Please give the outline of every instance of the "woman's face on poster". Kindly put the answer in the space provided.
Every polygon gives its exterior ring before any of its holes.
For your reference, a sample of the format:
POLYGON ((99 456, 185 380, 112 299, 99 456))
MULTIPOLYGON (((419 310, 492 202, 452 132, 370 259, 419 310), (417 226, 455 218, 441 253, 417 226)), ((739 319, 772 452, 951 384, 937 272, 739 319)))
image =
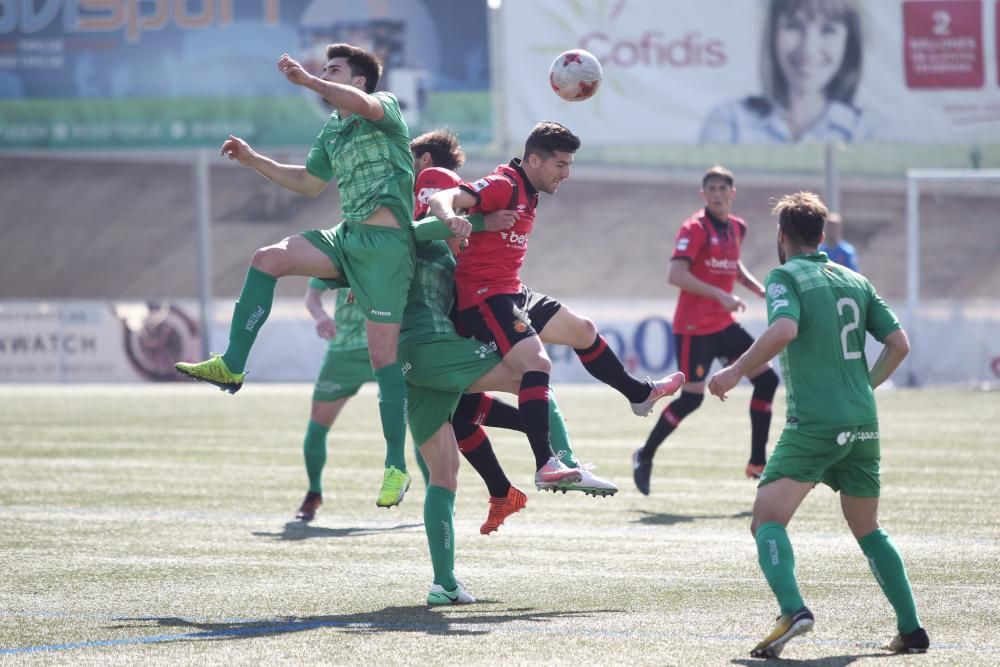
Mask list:
POLYGON ((837 73, 844 59, 848 35, 848 29, 845 22, 827 17, 818 12, 809 12, 805 9, 778 17, 775 35, 775 52, 779 66, 791 93, 813 93, 822 91, 837 73))

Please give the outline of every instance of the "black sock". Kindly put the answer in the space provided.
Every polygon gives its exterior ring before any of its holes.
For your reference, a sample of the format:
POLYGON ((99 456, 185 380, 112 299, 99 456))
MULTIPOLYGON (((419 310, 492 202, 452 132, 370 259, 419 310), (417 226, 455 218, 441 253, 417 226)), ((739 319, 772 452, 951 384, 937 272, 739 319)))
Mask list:
POLYGON ((511 486, 510 482, 495 456, 491 443, 482 427, 466 422, 453 422, 460 451, 484 481, 491 496, 502 498, 506 497, 511 486))
POLYGON ((516 407, 488 394, 478 393, 474 394, 463 394, 455 411, 454 419, 481 425, 525 432, 525 427, 519 412, 516 407))
POLYGON ((618 358, 602 336, 598 334, 593 344, 588 348, 574 350, 587 371, 595 378, 617 390, 622 394, 632 403, 640 403, 649 397, 650 385, 643 381, 639 380, 627 372, 622 363, 618 358))
POLYGON ((526 433, 535 458, 536 470, 540 469, 547 463, 548 459, 554 456, 551 448, 549 432, 549 374, 541 371, 530 371, 523 374, 518 397, 520 414, 526 428, 526 433))
POLYGON ((766 448, 772 416, 772 401, 778 385, 778 378, 776 373, 771 369, 750 380, 754 387, 750 404, 751 436, 751 450, 750 463, 763 466, 766 462, 766 448))
POLYGON ((662 443, 677 427, 682 420, 700 406, 703 400, 703 394, 682 391, 681 395, 664 409, 647 439, 639 456, 645 460, 651 461, 655 455, 657 449, 662 443))

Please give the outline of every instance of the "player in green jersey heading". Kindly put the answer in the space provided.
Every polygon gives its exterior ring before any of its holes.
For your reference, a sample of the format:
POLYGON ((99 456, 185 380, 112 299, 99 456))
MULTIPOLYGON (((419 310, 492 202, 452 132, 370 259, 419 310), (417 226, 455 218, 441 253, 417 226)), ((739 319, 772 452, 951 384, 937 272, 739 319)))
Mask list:
POLYGON ((781 266, 769 272, 765 282, 769 328, 733 363, 710 378, 708 390, 721 399, 750 371, 779 354, 787 398, 786 425, 760 478, 751 527, 757 546, 759 565, 782 610, 774 630, 751 650, 752 657, 777 658, 789 640, 812 629, 814 617, 802 600, 795 576, 793 550, 785 528, 810 490, 822 481, 841 494, 841 509, 878 582, 896 612, 898 633, 886 648, 901 653, 926 652, 930 642, 920 623, 907 574, 898 549, 878 523, 880 440, 874 389, 887 380, 909 352, 909 341, 898 320, 865 277, 830 261, 825 253, 818 252, 828 211, 818 197, 810 192, 784 196, 772 211, 778 216, 778 254, 781 266), (870 370, 864 353, 866 333, 870 333, 885 346, 870 370))
POLYGON ((307 231, 256 251, 231 321, 227 352, 200 363, 176 365, 180 372, 234 393, 243 385, 245 364, 258 331, 270 312, 277 278, 293 274, 325 279, 332 288, 349 284, 365 315, 371 363, 379 389, 379 408, 387 449, 383 482, 376 505, 386 508, 400 503, 410 482, 404 457, 406 386, 397 357, 398 335, 415 262, 411 222, 413 207, 413 163, 409 148, 409 134, 396 97, 386 92, 375 93, 383 65, 373 53, 344 43, 327 46, 327 60, 320 78, 312 75, 286 53, 278 60, 278 69, 291 83, 311 89, 324 97, 334 108, 303 165, 281 164, 255 151, 242 139, 231 136, 222 146, 221 152, 289 190, 311 197, 317 195, 335 177, 342 202, 343 221, 333 229, 307 231))

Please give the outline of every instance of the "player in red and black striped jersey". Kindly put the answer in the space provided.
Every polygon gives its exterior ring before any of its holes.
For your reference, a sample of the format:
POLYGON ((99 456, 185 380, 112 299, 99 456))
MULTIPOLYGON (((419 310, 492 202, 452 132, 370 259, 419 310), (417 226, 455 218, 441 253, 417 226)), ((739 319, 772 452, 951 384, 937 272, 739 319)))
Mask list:
MULTIPOLYGON (((723 167, 715 165, 703 175, 701 195, 706 205, 683 223, 677 235, 668 277, 670 283, 681 288, 673 323, 679 369, 687 378, 680 396, 664 409, 644 446, 633 453, 634 482, 641 492, 648 495, 652 461, 658 447, 676 428, 681 420, 696 410, 703 401, 707 372, 716 358, 731 363, 750 347, 755 339, 733 318, 733 313, 744 310, 746 304, 732 292, 737 281, 759 297, 764 297, 764 286, 749 272, 740 260, 740 250, 747 228, 745 221, 731 213, 736 190, 732 173, 723 167)), ((778 377, 769 364, 764 364, 746 374, 755 388, 750 405, 751 435, 751 456, 746 468, 746 476, 759 478, 766 461, 766 446, 771 417, 771 405, 778 383, 778 377)))
POLYGON ((570 131, 559 123, 543 122, 536 125, 526 140, 523 157, 497 167, 493 173, 473 183, 434 195, 431 199, 431 212, 443 220, 453 219, 458 208, 483 213, 513 208, 519 214, 511 228, 496 232, 475 232, 470 236, 468 248, 460 256, 456 273, 458 296, 458 320, 463 332, 497 348, 504 360, 525 374, 519 400, 538 467, 544 465, 547 432, 545 408, 551 364, 542 343, 572 345, 590 374, 626 395, 637 415, 648 414, 657 400, 675 392, 684 379, 679 372, 659 381, 641 381, 630 375, 589 319, 583 318, 550 297, 530 291, 521 281, 518 273, 524 259, 540 193, 553 194, 569 175, 571 163, 581 141, 570 131))

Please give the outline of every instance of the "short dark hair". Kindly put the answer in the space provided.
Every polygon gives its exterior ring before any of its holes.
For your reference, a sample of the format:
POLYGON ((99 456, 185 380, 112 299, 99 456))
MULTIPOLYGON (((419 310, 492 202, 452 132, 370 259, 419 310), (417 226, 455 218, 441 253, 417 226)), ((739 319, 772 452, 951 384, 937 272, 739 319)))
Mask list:
POLYGON ((773 215, 777 215, 780 229, 795 245, 816 248, 820 242, 828 214, 828 210, 817 194, 809 192, 798 192, 798 193, 786 195, 777 201, 772 210, 773 215))
POLYGON ((731 187, 735 187, 735 181, 733 173, 729 170, 721 165, 716 164, 705 171, 702 180, 702 188, 703 190, 710 179, 722 179, 731 187))
POLYGON ((423 134, 410 141, 410 149, 414 156, 418 157, 425 153, 430 154, 435 166, 455 171, 464 165, 465 155, 457 136, 451 129, 436 129, 423 134))
POLYGON ((779 103, 782 107, 787 107, 789 100, 788 84, 781 70, 776 53, 775 44, 779 21, 783 17, 803 12, 809 19, 822 18, 844 23, 847 31, 844 57, 837 72, 824 90, 827 100, 834 100, 853 106, 853 101, 861 76, 863 61, 862 54, 863 42, 861 14, 856 0, 771 0, 768 11, 763 36, 761 64, 765 95, 779 103))
POLYGON ((370 94, 374 92, 382 75, 383 67, 381 60, 373 53, 359 47, 344 43, 334 43, 327 46, 326 53, 327 61, 336 58, 342 57, 347 59, 347 63, 350 68, 352 77, 361 76, 365 77, 365 92, 370 94))
POLYGON ((575 153, 581 146, 581 140, 567 128, 559 123, 547 121, 537 123, 528 136, 525 143, 523 156, 524 160, 531 154, 536 154, 545 159, 549 158, 556 152, 562 152, 575 153))

